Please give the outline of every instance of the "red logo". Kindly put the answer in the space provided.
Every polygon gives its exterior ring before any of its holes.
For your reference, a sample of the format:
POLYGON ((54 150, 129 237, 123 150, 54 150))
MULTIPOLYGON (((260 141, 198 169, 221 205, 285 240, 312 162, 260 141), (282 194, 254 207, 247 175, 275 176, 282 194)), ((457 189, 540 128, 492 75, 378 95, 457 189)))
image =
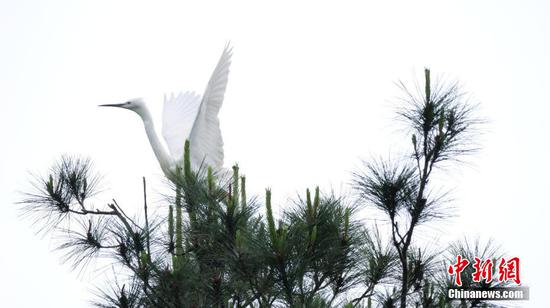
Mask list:
POLYGON ((481 258, 475 257, 475 261, 474 266, 475 271, 472 276, 474 282, 479 282, 483 279, 488 283, 492 282, 493 263, 491 259, 486 259, 485 261, 481 262, 483 260, 479 259, 481 258))
POLYGON ((501 260, 498 267, 499 271, 499 281, 504 281, 513 280, 516 284, 520 285, 520 275, 519 264, 520 260, 517 256, 506 261, 503 257, 501 260))
POLYGON ((449 266, 448 271, 449 275, 455 275, 455 283, 457 286, 461 286, 462 284, 460 275, 463 270, 467 267, 470 262, 466 259, 463 259, 461 255, 457 255, 457 262, 454 264, 449 266))
MULTIPOLYGON (((506 260, 505 258, 501 258, 498 267, 498 281, 501 282, 513 281, 520 286, 521 281, 520 278, 520 259, 516 257, 506 260)), ((474 272, 471 279, 475 282, 480 282, 484 279, 489 284, 493 279, 493 269, 494 265, 492 259, 487 259, 483 260, 477 257, 476 256, 473 264, 474 272)), ((457 286, 462 286, 461 273, 467 268, 470 263, 471 262, 460 255, 458 255, 455 263, 450 265, 448 268, 448 275, 454 275, 454 281, 457 286)))

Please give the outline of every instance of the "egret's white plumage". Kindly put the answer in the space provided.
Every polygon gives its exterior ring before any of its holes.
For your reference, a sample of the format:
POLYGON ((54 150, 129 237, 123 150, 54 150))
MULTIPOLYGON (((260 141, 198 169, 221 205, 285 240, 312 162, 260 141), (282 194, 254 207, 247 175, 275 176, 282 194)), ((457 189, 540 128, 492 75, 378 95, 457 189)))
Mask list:
POLYGON ((184 150, 185 140, 189 140, 191 164, 195 168, 202 164, 209 166, 216 170, 220 170, 223 165, 224 154, 223 149, 223 140, 221 134, 218 116, 224 97, 227 84, 232 52, 231 48, 228 44, 222 54, 207 85, 202 97, 192 92, 183 92, 176 96, 165 97, 164 102, 162 128, 162 134, 168 147, 167 151, 157 135, 151 115, 143 99, 134 99, 122 104, 109 104, 100 106, 120 107, 131 110, 137 113, 143 121, 146 133, 155 155, 164 173, 168 176, 175 170, 175 166, 181 162, 184 150))

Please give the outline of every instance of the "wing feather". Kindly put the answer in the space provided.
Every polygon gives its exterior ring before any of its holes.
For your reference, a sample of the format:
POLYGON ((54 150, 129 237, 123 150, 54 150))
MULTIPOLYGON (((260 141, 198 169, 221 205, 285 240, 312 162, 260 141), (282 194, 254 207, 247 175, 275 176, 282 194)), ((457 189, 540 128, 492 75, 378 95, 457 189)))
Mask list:
POLYGON ((217 170, 223 166, 224 153, 223 150, 223 141, 221 133, 218 115, 222 105, 228 80, 229 70, 231 62, 232 49, 228 44, 225 48, 214 70, 205 90, 196 119, 192 128, 190 136, 191 160, 195 167, 202 163, 212 167, 217 170))
POLYGON ((165 97, 163 110, 162 133, 171 155, 174 160, 179 161, 183 156, 185 140, 190 138, 191 131, 199 110, 201 99, 199 95, 193 92, 181 92, 175 98, 173 94, 169 97, 165 97))

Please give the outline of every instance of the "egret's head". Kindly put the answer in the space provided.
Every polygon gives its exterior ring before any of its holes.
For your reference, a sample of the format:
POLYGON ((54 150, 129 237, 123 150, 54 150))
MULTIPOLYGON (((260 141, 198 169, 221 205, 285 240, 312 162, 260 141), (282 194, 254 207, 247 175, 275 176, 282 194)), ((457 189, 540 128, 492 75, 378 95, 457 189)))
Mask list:
POLYGON ((146 109, 146 107, 145 102, 140 98, 135 98, 137 99, 132 99, 124 103, 118 104, 110 104, 98 105, 101 107, 117 107, 126 109, 131 110, 139 114, 141 116, 146 109))

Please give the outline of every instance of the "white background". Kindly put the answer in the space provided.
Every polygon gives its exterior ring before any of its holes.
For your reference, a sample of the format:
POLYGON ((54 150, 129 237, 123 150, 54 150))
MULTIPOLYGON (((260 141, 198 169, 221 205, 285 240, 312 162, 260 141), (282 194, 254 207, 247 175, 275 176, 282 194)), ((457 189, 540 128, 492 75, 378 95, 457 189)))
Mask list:
POLYGON ((43 172, 62 152, 91 156, 106 179, 103 201, 115 197, 123 207, 136 211, 141 207, 141 176, 149 178, 151 201, 163 210, 161 173, 137 116, 126 111, 96 108, 98 104, 122 102, 132 97, 145 97, 156 116, 160 114, 163 93, 188 89, 202 91, 227 39, 232 41, 234 56, 225 102, 220 114, 227 166, 238 162, 248 179, 250 193, 262 195, 264 187, 271 187, 280 206, 307 187, 321 186, 324 190, 348 191, 352 171, 357 170, 363 158, 396 155, 410 140, 394 122, 395 98, 400 93, 392 82, 420 77, 424 67, 431 67, 433 74, 460 80, 489 121, 482 139, 483 151, 467 161, 471 162, 439 173, 446 187, 453 189, 457 218, 429 227, 418 238, 443 244, 467 235, 495 239, 509 254, 521 257, 522 282, 531 288, 531 300, 524 306, 545 307, 548 300, 548 207, 549 109, 550 33, 549 6, 542 1, 418 1, 338 2, 337 6, 320 1, 299 4, 295 1, 259 5, 258 1, 228 3, 202 1, 197 5, 157 1, 0 1, 0 197, 0 307, 88 307, 91 289, 104 278, 98 271, 78 276, 61 259, 52 241, 35 235, 30 221, 18 218, 16 202, 22 197, 19 191, 29 190, 29 172, 43 172))

